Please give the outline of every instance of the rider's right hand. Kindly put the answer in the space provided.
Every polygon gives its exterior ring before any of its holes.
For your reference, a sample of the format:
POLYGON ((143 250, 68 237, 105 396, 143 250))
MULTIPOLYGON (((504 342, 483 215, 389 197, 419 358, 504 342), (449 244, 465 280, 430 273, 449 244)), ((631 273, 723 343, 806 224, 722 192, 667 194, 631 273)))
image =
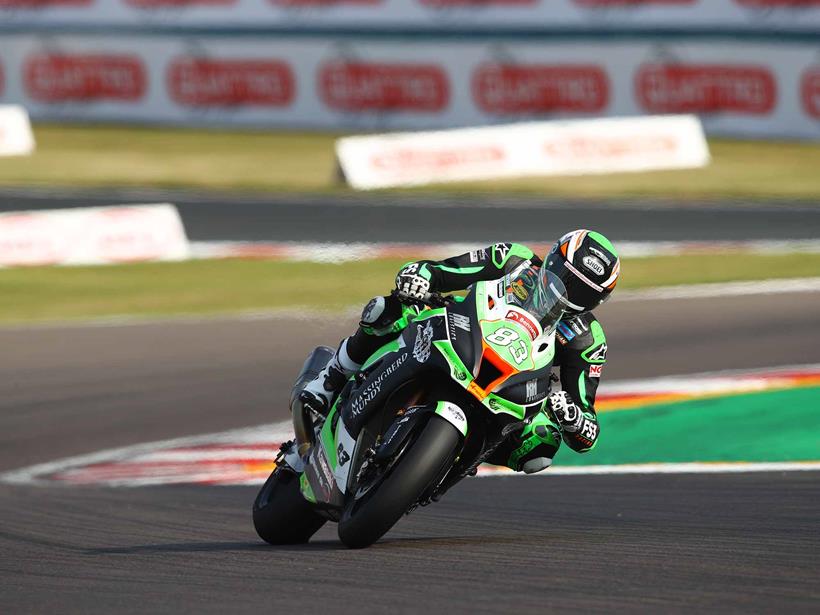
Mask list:
POLYGON ((420 263, 412 263, 407 265, 399 271, 395 281, 397 290, 406 297, 419 301, 423 301, 430 290, 430 281, 418 274, 420 263))

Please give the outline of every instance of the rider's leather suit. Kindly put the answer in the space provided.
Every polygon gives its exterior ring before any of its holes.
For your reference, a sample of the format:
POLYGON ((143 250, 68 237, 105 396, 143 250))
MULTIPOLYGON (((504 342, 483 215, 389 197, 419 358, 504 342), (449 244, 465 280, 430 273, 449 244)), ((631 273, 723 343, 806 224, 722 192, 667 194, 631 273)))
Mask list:
MULTIPOLYGON (((606 360, 607 344, 603 329, 593 314, 587 313, 561 320, 556 331, 556 352, 553 366, 560 368, 560 385, 583 410, 584 420, 578 432, 562 434, 563 441, 576 452, 586 452, 594 446, 600 433, 594 404, 602 368, 606 360)), ((543 261, 525 246, 513 243, 500 243, 440 261, 419 261, 419 274, 430 280, 430 291, 443 292, 462 290, 475 282, 497 279, 528 266, 540 266, 543 261)), ((373 298, 364 309, 358 330, 347 341, 346 352, 354 362, 363 363, 370 355, 387 342, 399 336, 417 312, 403 305, 393 296, 373 298)), ((494 453, 488 462, 520 470, 527 459, 544 458, 551 460, 560 444, 553 436, 555 431, 544 407, 518 437, 509 439, 494 453)))

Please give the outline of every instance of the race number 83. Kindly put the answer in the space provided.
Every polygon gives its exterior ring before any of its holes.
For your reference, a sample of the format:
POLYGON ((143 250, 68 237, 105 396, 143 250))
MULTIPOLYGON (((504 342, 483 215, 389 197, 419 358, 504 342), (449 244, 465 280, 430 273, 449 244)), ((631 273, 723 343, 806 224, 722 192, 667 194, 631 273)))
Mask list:
POLYGON ((509 346, 510 352, 516 364, 521 364, 527 357, 527 348, 526 343, 522 340, 517 332, 507 327, 501 327, 485 338, 493 344, 506 347, 509 346))

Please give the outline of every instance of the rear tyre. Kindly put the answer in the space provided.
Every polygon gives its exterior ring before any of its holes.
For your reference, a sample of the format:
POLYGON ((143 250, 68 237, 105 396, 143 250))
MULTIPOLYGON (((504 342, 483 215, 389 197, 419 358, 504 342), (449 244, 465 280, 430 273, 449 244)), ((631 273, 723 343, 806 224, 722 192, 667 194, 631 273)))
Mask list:
POLYGON ((359 499, 348 503, 338 524, 338 534, 341 541, 350 548, 362 548, 371 545, 384 535, 418 499, 425 490, 452 461, 453 454, 460 439, 460 434, 453 425, 433 414, 419 436, 382 481, 359 499))
POLYGON ((299 486, 299 477, 288 468, 279 466, 274 470, 259 492, 253 505, 253 521, 257 534, 264 540, 273 545, 297 544, 306 543, 315 532, 325 523, 326 519, 317 514, 308 501, 302 496, 299 486))

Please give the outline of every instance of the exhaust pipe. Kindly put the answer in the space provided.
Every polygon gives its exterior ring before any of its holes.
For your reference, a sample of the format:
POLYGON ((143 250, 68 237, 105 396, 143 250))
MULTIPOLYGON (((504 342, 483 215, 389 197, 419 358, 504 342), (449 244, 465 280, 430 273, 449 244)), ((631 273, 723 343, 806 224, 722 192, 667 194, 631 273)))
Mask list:
POLYGON ((290 407, 294 432, 296 437, 298 453, 300 457, 305 455, 314 443, 313 422, 309 411, 299 400, 299 395, 307 383, 316 378, 321 371, 329 362, 335 353, 332 348, 325 346, 319 346, 313 350, 307 358, 291 392, 290 399, 290 407))

